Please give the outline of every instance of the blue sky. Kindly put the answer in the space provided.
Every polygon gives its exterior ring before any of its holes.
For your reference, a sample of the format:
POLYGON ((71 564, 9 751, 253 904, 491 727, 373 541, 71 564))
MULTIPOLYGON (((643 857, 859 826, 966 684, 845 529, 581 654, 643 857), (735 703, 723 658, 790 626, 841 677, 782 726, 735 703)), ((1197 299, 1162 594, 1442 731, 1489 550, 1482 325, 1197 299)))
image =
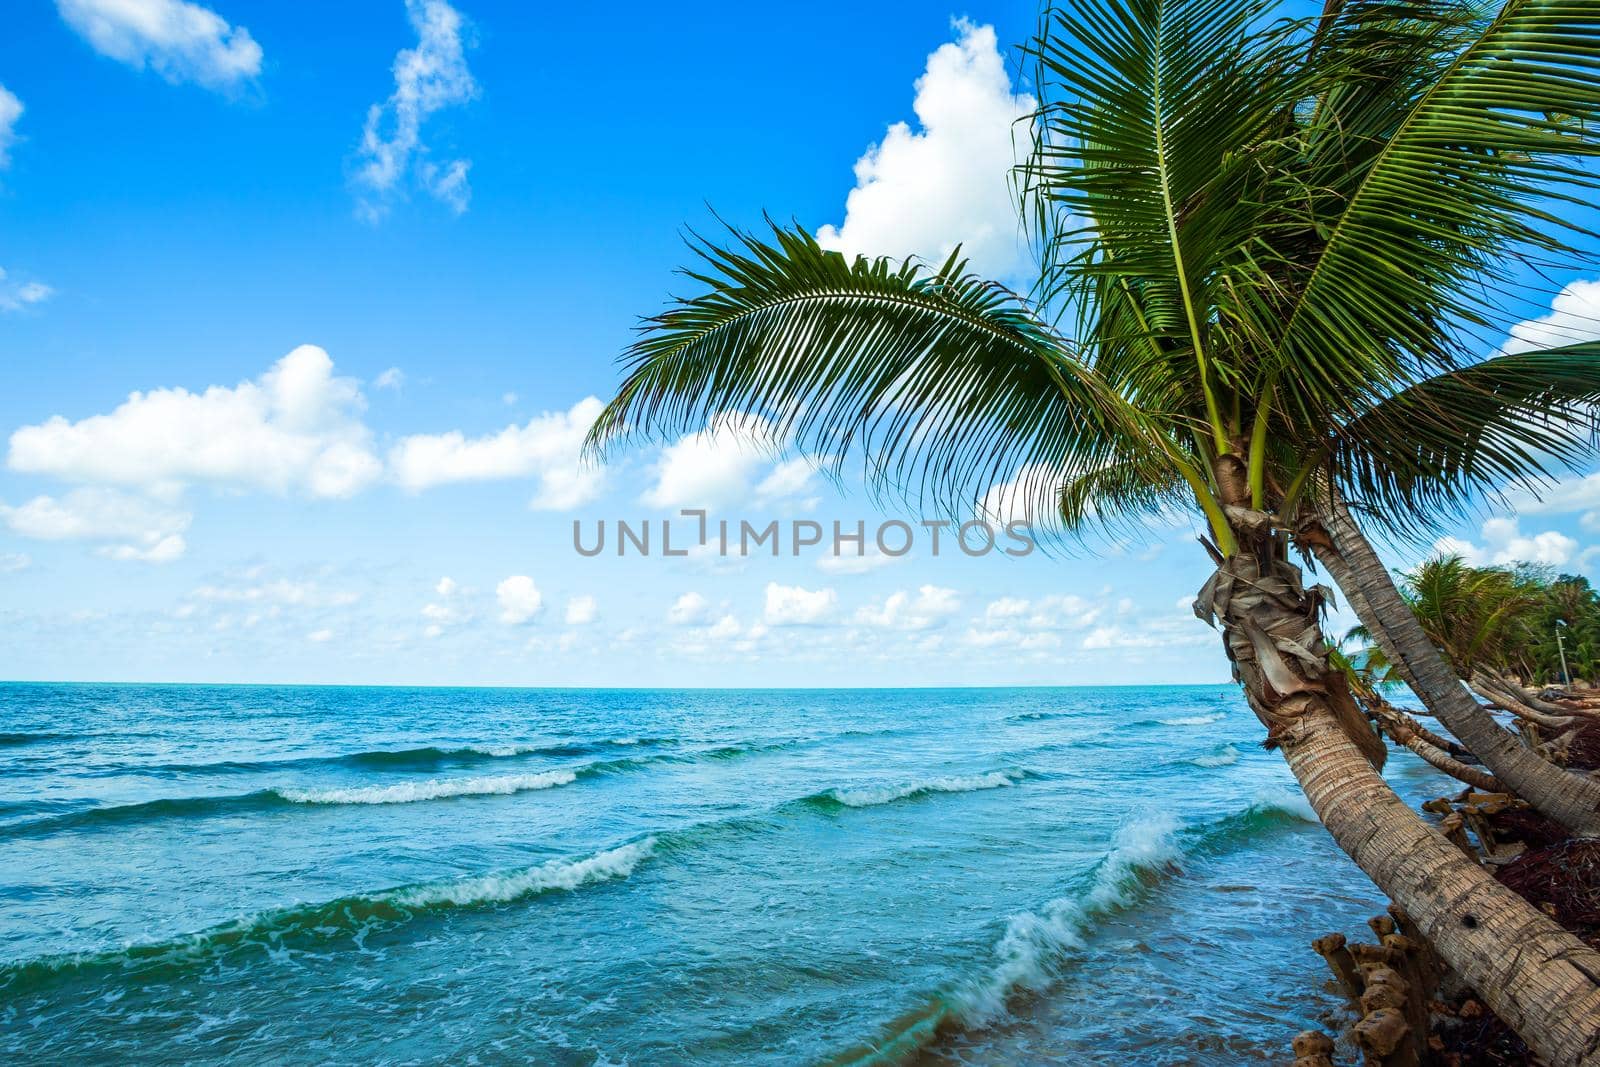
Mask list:
MULTIPOLYGON (((879 685, 1218 681, 1227 673, 1215 637, 1184 609, 1206 567, 1188 524, 1152 529, 1147 544, 1109 546, 1099 559, 940 555, 841 566, 819 559, 585 559, 572 550, 572 521, 661 518, 692 502, 753 520, 879 521, 868 498, 748 449, 736 431, 625 455, 603 471, 578 469, 573 453, 593 397, 608 397, 634 323, 678 287, 683 228, 791 217, 847 251, 935 255, 959 240, 995 275, 1018 269, 1004 186, 1011 121, 1027 104, 1013 49, 1034 25, 1032 3, 694 7, 358 2, 313 7, 225 0, 39 0, 8 11, 0 41, 0 594, 0 678, 618 685, 879 685)), ((1475 558, 1535 557, 1600 579, 1600 476, 1572 479, 1518 519, 1484 514, 1452 535, 1475 558)), ((1563 338, 1600 316, 1600 287, 1578 277, 1552 308, 1529 307, 1563 338)))

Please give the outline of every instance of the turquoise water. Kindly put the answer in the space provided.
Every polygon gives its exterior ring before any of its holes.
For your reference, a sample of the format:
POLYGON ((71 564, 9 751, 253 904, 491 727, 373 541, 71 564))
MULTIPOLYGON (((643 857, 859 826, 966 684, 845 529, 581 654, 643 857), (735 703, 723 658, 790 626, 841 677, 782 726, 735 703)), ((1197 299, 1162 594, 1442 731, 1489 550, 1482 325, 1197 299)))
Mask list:
MULTIPOLYGON (((7 1062, 296 1063, 796 1064, 900 1059, 920 1063, 1222 1064, 1284 1062, 1289 1037, 1340 1009, 1306 943, 1331 928, 1356 929, 1382 900, 1314 823, 1279 758, 1258 748, 1260 729, 1232 688, 807 691, 574 691, 24 684, 0 686, 0 1051, 7 1062)), ((1444 791, 1429 771, 1405 761, 1389 774, 1412 797, 1444 791)))

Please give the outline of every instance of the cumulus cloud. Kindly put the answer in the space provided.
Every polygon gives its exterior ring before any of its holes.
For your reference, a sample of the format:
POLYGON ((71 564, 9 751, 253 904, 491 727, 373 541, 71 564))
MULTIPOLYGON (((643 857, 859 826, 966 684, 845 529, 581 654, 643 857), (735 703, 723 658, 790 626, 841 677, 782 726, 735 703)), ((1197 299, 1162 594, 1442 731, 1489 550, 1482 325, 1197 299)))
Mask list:
POLYGON ((821 244, 849 255, 915 256, 940 263, 958 243, 976 271, 992 277, 1005 277, 1021 267, 1023 251, 1008 175, 1017 158, 1013 125, 1037 106, 1031 95, 1014 94, 993 27, 960 20, 953 23, 959 37, 930 54, 924 74, 915 83, 914 109, 920 128, 914 131, 907 122, 898 122, 855 163, 856 186, 847 198, 845 221, 840 226, 825 225, 816 234, 821 244))
POLYGON ((585 625, 593 622, 597 616, 597 605, 596 598, 591 595, 581 595, 568 598, 565 613, 565 622, 569 625, 585 625))
POLYGON ((858 624, 891 629, 920 630, 938 626, 960 609, 960 599, 956 590, 926 584, 918 588, 915 596, 902 590, 891 594, 881 604, 864 606, 856 612, 855 620, 858 624))
POLYGON ((989 603, 985 608, 984 619, 989 624, 1019 625, 1032 629, 1076 629, 1090 626, 1104 612, 1102 606, 1075 594, 1057 594, 1032 599, 1001 597, 989 603))
MULTIPOLYGON (((0 267, 0 313, 16 312, 49 299, 54 293, 52 287, 36 281, 20 282, 11 281, 4 269, 0 267)), ((4 164, 3 151, 4 147, 3 114, 0 114, 0 165, 4 164)), ((3 112, 4 102, 0 97, 0 112, 3 112)))
POLYGON ((500 620, 509 625, 521 625, 531 620, 541 610, 543 599, 542 594, 532 579, 525 575, 514 575, 503 580, 496 586, 496 596, 500 611, 500 620))
POLYGON ((386 101, 370 107, 364 125, 355 182, 360 190, 358 213, 371 222, 381 218, 407 178, 458 214, 466 210, 470 197, 468 160, 433 161, 421 136, 425 122, 439 110, 469 102, 479 89, 466 63, 463 18, 446 0, 406 0, 407 17, 418 36, 418 46, 399 51, 393 65, 395 88, 386 101))
POLYGON ((754 475, 768 463, 772 448, 768 427, 764 420, 739 416, 719 416, 707 429, 687 435, 663 449, 656 467, 654 485, 643 494, 644 503, 659 507, 716 507, 734 503, 748 496, 754 475))
POLYGON ((1506 565, 1523 562, 1554 566, 1566 565, 1577 553, 1578 543, 1572 538, 1553 530, 1531 535, 1522 535, 1517 518, 1497 517, 1485 521, 1481 527, 1482 545, 1452 537, 1440 538, 1433 546, 1435 554, 1460 556, 1473 566, 1506 565))
POLYGON ((861 554, 825 554, 817 560, 817 568, 830 574, 860 574, 870 572, 909 558, 908 554, 892 556, 880 552, 874 543, 869 542, 861 554))
POLYGON ((403 387, 405 380, 405 373, 399 367, 389 367, 380 373, 373 381, 373 387, 377 389, 385 389, 397 391, 403 387))
POLYGON ((139 496, 103 488, 85 488, 70 492, 61 497, 39 496, 16 507, 0 504, 0 519, 15 533, 32 539, 100 542, 95 552, 112 559, 149 562, 169 562, 181 557, 187 548, 183 534, 192 519, 189 514, 166 508, 139 496))
POLYGON ((16 573, 28 568, 32 562, 30 557, 22 553, 0 553, 0 574, 7 574, 16 573))
POLYGON ((17 138, 15 127, 24 110, 21 101, 3 85, 0 85, 0 171, 10 166, 10 151, 17 138))
POLYGON ((539 483, 531 507, 560 510, 576 507, 595 499, 603 485, 604 471, 581 461, 580 454, 585 436, 603 406, 597 398, 588 397, 566 412, 545 413, 520 426, 512 425, 496 434, 470 438, 456 430, 441 434, 422 434, 403 437, 389 453, 389 464, 395 480, 407 490, 418 491, 442 484, 532 476, 539 483))
POLYGON ((667 622, 673 625, 691 625, 701 622, 707 617, 709 606, 707 599, 700 593, 691 591, 680 595, 668 610, 666 616, 667 622))
POLYGON ((370 432, 358 417, 365 404, 355 380, 333 376, 333 362, 321 348, 305 344, 291 351, 259 378, 231 388, 216 385, 196 394, 180 387, 135 392, 111 413, 72 422, 60 416, 12 433, 7 462, 12 471, 51 475, 68 481, 169 491, 197 482, 282 493, 300 491, 316 497, 348 497, 378 479, 383 467, 371 449, 370 432))
POLYGON ((715 417, 706 429, 686 435, 664 448, 654 467, 654 482, 641 498, 645 504, 656 507, 724 508, 750 500, 763 504, 792 501, 807 509, 816 505, 814 461, 804 456, 773 462, 777 447, 771 423, 758 416, 725 414, 715 417))
POLYGON ((822 621, 832 612, 837 600, 835 590, 828 588, 812 591, 799 586, 786 586, 770 581, 765 590, 764 622, 772 626, 816 624, 822 621))
POLYGON ((1522 514, 1560 514, 1583 512, 1580 523, 1585 530, 1600 533, 1600 471, 1580 478, 1566 479, 1553 486, 1541 490, 1537 498, 1528 493, 1519 493, 1515 500, 1515 510, 1522 514))
POLYGON ((1580 280, 1568 284, 1553 300, 1550 313, 1541 317, 1524 321, 1511 328, 1509 338, 1502 347, 1501 352, 1509 354, 1568 345, 1600 338, 1600 280, 1580 280))
POLYGON ((429 638, 438 637, 449 627, 466 621, 471 615, 462 604, 465 592, 456 580, 445 575, 436 583, 434 590, 438 599, 425 603, 420 612, 428 622, 423 634, 429 638))
POLYGON ((99 53, 138 69, 150 68, 172 84, 190 81, 215 90, 235 87, 259 75, 263 52, 245 27, 234 27, 212 10, 184 0, 56 0, 60 16, 99 53))

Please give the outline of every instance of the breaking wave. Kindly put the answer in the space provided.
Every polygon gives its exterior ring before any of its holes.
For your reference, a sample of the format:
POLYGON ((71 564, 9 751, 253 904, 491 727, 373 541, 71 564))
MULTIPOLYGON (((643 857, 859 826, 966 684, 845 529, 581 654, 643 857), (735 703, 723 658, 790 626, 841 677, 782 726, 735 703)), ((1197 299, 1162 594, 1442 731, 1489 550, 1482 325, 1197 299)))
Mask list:
POLYGON ((1215 768, 1233 765, 1240 759, 1240 752, 1231 744, 1225 744, 1210 752, 1192 758, 1186 761, 1195 766, 1203 768, 1215 768))
POLYGON ((901 800, 941 793, 955 793, 986 790, 1016 785, 1025 776, 1015 771, 997 771, 979 775, 938 777, 897 786, 867 787, 844 789, 834 788, 808 799, 854 808, 869 807, 892 803, 901 800))
POLYGON ((460 909, 507 904, 553 892, 572 891, 592 884, 629 877, 656 850, 655 838, 646 838, 576 859, 557 859, 526 868, 399 887, 375 893, 349 896, 318 904, 280 908, 169 941, 138 944, 115 950, 39 958, 0 969, 0 989, 15 995, 62 975, 93 970, 134 970, 153 976, 250 949, 280 952, 297 944, 315 944, 342 937, 359 940, 376 930, 396 926, 420 916, 460 909))
POLYGON ((525 791, 545 789, 572 783, 578 778, 574 770, 555 770, 534 774, 450 779, 435 779, 419 782, 339 788, 309 789, 278 788, 270 791, 293 803, 330 805, 347 804, 386 804, 407 803, 465 796, 506 795, 525 791))
POLYGON ((1010 916, 995 946, 993 968, 892 1021, 878 1038, 851 1049, 828 1061, 837 1067, 906 1063, 945 1032, 981 1028, 1005 1013, 1010 998, 1020 993, 1044 991, 1087 947, 1089 938, 1102 920, 1131 908, 1172 877, 1181 874, 1183 860, 1194 853, 1223 853, 1271 827, 1317 821, 1304 797, 1285 789, 1261 793, 1246 808, 1188 827, 1166 812, 1125 823, 1077 892, 1051 900, 1038 909, 1010 916))

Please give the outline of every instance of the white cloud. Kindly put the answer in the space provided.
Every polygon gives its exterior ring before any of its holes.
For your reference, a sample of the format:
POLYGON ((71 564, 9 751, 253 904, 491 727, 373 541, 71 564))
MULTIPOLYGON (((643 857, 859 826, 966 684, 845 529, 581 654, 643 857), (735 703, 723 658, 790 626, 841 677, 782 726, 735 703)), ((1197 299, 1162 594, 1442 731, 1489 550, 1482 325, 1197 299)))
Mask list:
POLYGON ((407 16, 419 39, 417 47, 399 51, 393 65, 395 89, 384 103, 371 105, 364 125, 356 183, 363 191, 358 203, 358 212, 371 222, 381 218, 409 172, 423 189, 459 214, 465 210, 471 195, 467 180, 470 161, 459 159, 438 163, 428 158, 429 149, 422 139, 422 126, 432 114, 448 107, 465 103, 476 97, 478 87, 466 65, 461 14, 444 0, 406 0, 407 16))
POLYGON ((1550 313, 1541 317, 1524 321, 1511 328, 1510 336, 1500 350, 1507 354, 1568 345, 1600 338, 1600 280, 1580 280, 1568 284, 1553 299, 1550 313))
POLYGON ((1040 506, 1048 506, 1047 488, 1051 494, 1062 481, 1061 476, 1051 474, 1050 468, 1039 465, 1029 465, 1019 471, 1013 480, 991 486, 975 508, 976 516, 998 526, 1004 526, 1014 522, 1025 523, 1031 528, 1039 528, 1053 521, 1053 514, 1039 512, 1040 506))
POLYGON ((470 614, 458 603, 466 593, 452 577, 444 576, 435 584, 434 591, 441 600, 426 602, 421 609, 421 613, 429 622, 424 631, 425 637, 434 638, 440 636, 447 627, 466 621, 470 614))
POLYGON ((397 391, 403 387, 406 375, 399 367, 389 367, 380 373, 373 381, 374 388, 393 390, 397 391))
POLYGON ((0 553, 0 574, 16 573, 26 569, 31 565, 32 561, 28 555, 20 553, 0 553))
POLYGON ((316 643, 324 643, 330 641, 335 635, 333 630, 329 628, 321 628, 307 634, 307 640, 316 643))
POLYGON ((10 150, 18 138, 14 127, 25 109, 19 99, 2 85, 0 85, 0 171, 10 166, 10 150))
POLYGON ((755 488, 757 498, 764 501, 778 500, 800 496, 810 490, 814 483, 815 469, 811 460, 802 456, 779 462, 755 488))
POLYGON ((1140 631, 1131 631, 1115 625, 1094 628, 1083 640, 1081 647, 1087 650, 1122 648, 1158 647, 1167 643, 1167 639, 1162 635, 1140 631))
POLYGON ((716 507, 732 504, 747 497, 754 476, 765 465, 772 450, 767 422, 758 418, 738 416, 718 416, 707 429, 690 434, 664 448, 657 464, 655 484, 643 495, 643 502, 656 507, 716 507))
POLYGON ((1480 531, 1485 543, 1480 545, 1453 537, 1440 538, 1433 546, 1434 554, 1459 555, 1468 563, 1475 566, 1506 565, 1523 562, 1555 566, 1566 564, 1577 554, 1578 544, 1574 539, 1556 531, 1547 531, 1530 536, 1521 534, 1517 518, 1496 517, 1484 522, 1480 531))
POLYGON ((189 81, 214 89, 232 88, 259 75, 263 51, 244 27, 234 27, 210 9, 182 0, 56 0, 60 16, 99 53, 138 69, 150 68, 173 84, 189 81))
POLYGON ((897 123, 855 163, 856 186, 848 197, 844 224, 823 226, 816 235, 823 246, 852 255, 918 256, 939 264, 958 243, 978 273, 1004 278, 1020 268, 1023 251, 1009 177, 1017 157, 1013 125, 1036 107, 1033 97, 1014 94, 993 28, 959 20, 954 25, 960 37, 930 54, 924 74, 916 81, 914 107, 921 129, 915 132, 906 122, 897 123))
POLYGON ((566 412, 543 413, 522 426, 513 425, 495 434, 470 439, 457 430, 439 434, 422 434, 403 437, 388 454, 392 476, 403 487, 414 492, 447 483, 523 477, 534 477, 539 485, 530 506, 563 511, 594 500, 603 485, 604 471, 581 460, 583 441, 603 405, 591 395, 566 412))
POLYGON ((7 465, 14 471, 52 475, 70 481, 168 491, 195 482, 284 493, 298 490, 317 497, 348 497, 379 477, 382 466, 370 448, 370 432, 357 417, 365 404, 356 381, 332 376, 333 363, 321 348, 304 344, 290 352, 258 379, 231 388, 214 386, 196 394, 179 387, 135 392, 111 413, 70 422, 60 415, 11 435, 7 465))
POLYGON ((832 612, 837 599, 834 589, 828 588, 813 591, 797 586, 786 586, 770 581, 765 591, 764 621, 769 625, 803 625, 821 622, 832 612))
POLYGON ((59 498, 42 495, 16 507, 0 504, 0 520, 21 536, 43 540, 81 540, 101 543, 96 551, 107 558, 153 562, 168 562, 183 556, 186 546, 182 533, 192 520, 189 514, 171 510, 138 496, 100 487, 74 490, 59 498))
POLYGON ((496 586, 496 596, 500 611, 500 621, 510 625, 521 625, 532 619, 539 611, 542 606, 543 597, 533 580, 526 575, 516 575, 505 579, 496 586))
POLYGON ((691 591, 681 595, 667 611, 666 620, 673 625, 691 625, 701 622, 706 618, 709 607, 709 603, 701 593, 691 591))
MULTIPOLYGON (((777 447, 771 423, 758 416, 726 414, 715 417, 706 429, 690 434, 665 447, 654 467, 655 483, 640 497, 645 504, 656 507, 723 508, 751 499, 764 506, 797 499, 814 488, 814 460, 804 456, 773 462, 777 447)), ((815 495, 799 501, 802 510, 816 506, 815 495)))
POLYGON ((926 584, 919 588, 915 597, 904 591, 893 592, 881 605, 861 607, 855 614, 855 621, 859 624, 891 629, 914 630, 927 629, 940 624, 959 610, 960 600, 956 590, 926 584))
MULTIPOLYGON (((880 552, 874 543, 868 542, 862 554, 827 554, 818 559, 817 564, 818 569, 831 574, 858 574, 870 572, 909 558, 908 554, 892 556, 880 552)), ((892 544, 891 547, 898 548, 898 544, 892 544)))
POLYGON ((1101 615, 1103 607, 1075 594, 1050 595, 1032 600, 1012 597, 1002 597, 986 605, 984 619, 990 624, 1018 625, 1031 629, 1079 629, 1089 626, 1101 615))
MULTIPOLYGON (((35 281, 23 282, 9 281, 6 270, 0 267, 0 313, 16 312, 49 299, 55 291, 49 286, 35 281)), ((3 117, 4 99, 0 96, 0 166, 4 165, 4 128, 3 117)))
POLYGON ((293 607, 341 607, 356 603, 360 598, 360 594, 346 590, 326 590, 316 581, 285 579, 259 580, 259 574, 253 574, 242 581, 232 581, 226 584, 208 583, 194 589, 190 595, 194 600, 225 604, 274 605, 293 607))
POLYGON ((1515 500, 1515 510, 1523 514, 1562 514, 1581 511, 1600 511, 1600 471, 1583 477, 1563 480, 1551 487, 1541 490, 1536 500, 1530 493, 1519 493, 1515 500))
POLYGON ((585 625, 593 622, 597 616, 597 605, 596 598, 591 595, 573 596, 568 599, 565 611, 565 622, 569 625, 585 625))

